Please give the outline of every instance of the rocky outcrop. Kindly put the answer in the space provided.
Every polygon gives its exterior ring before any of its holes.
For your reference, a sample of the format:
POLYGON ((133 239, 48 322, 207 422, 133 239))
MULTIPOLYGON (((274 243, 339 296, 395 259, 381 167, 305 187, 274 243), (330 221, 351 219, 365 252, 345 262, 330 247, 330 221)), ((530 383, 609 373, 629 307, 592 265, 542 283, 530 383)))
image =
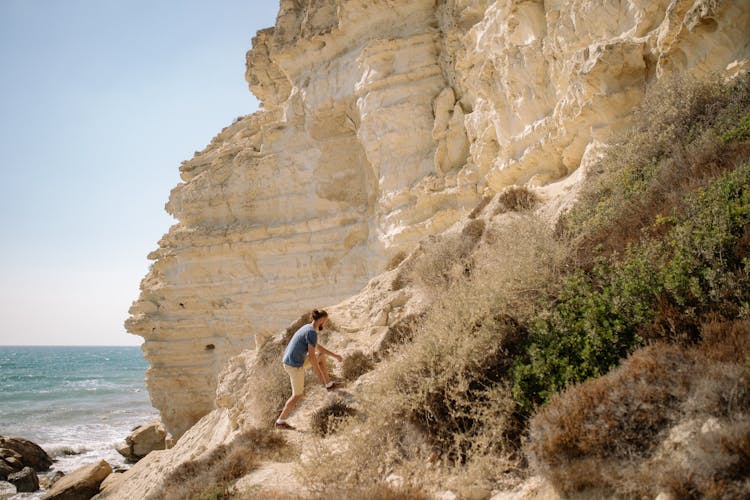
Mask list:
POLYGON ((100 460, 99 462, 80 468, 59 479, 49 491, 42 496, 42 500, 88 500, 97 494, 100 486, 104 479, 113 472, 110 466, 105 460, 100 460))
POLYGON ((6 437, 0 436, 0 466, 4 467, 3 462, 8 465, 16 471, 20 470, 27 465, 37 471, 45 471, 53 464, 52 460, 46 452, 41 447, 26 439, 18 437, 6 437))
POLYGON ((145 425, 136 427, 130 435, 125 440, 123 445, 116 447, 117 451, 129 461, 134 463, 141 459, 154 450, 161 450, 165 449, 166 445, 165 441, 167 436, 166 432, 160 421, 157 420, 145 425))
POLYGON ((39 481, 36 472, 33 468, 27 466, 20 471, 8 475, 7 481, 16 487, 17 492, 21 493, 34 492, 39 489, 39 481))
POLYGON ((292 321, 304 308, 336 303, 357 292, 399 252, 412 249, 423 236, 444 231, 485 197, 513 184, 545 185, 575 173, 583 158, 625 124, 649 82, 678 74, 702 77, 714 71, 730 75, 749 69, 749 3, 714 0, 603 1, 457 0, 387 0, 311 1, 281 0, 276 26, 258 33, 247 56, 247 82, 264 109, 225 128, 208 146, 180 167, 182 182, 172 192, 166 209, 178 220, 150 257, 155 263, 142 283, 142 294, 132 307, 126 329, 145 338, 143 349, 150 366, 147 377, 151 397, 168 431, 178 436, 214 407, 217 375, 229 358, 292 321))

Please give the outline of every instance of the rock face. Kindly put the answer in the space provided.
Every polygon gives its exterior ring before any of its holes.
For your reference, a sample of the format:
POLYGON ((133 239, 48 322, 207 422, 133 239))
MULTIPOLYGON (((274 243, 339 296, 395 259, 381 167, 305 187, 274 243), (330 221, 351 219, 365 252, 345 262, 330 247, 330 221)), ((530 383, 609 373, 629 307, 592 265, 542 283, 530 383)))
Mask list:
POLYGON ((165 449, 166 432, 161 422, 157 420, 145 425, 137 427, 125 440, 124 446, 117 447, 117 451, 126 458, 129 462, 136 462, 152 451, 165 449))
POLYGON ((88 500, 98 493, 100 485, 109 474, 113 473, 110 466, 106 461, 102 460, 97 463, 92 464, 81 468, 59 479, 49 491, 42 496, 42 500, 88 500))
POLYGON ((711 0, 600 1, 462 0, 281 0, 276 26, 258 33, 247 56, 247 80, 251 90, 262 102, 262 110, 227 127, 204 149, 180 167, 183 182, 173 190, 166 208, 178 220, 150 257, 155 264, 143 281, 141 297, 131 307, 127 330, 146 339, 143 348, 150 365, 147 380, 152 400, 169 432, 178 436, 213 408, 218 373, 228 358, 257 343, 313 306, 336 303, 357 292, 398 252, 411 249, 420 238, 445 230, 485 197, 513 184, 545 185, 575 172, 587 150, 607 141, 627 120, 649 82, 679 74, 703 77, 714 71, 730 76, 749 69, 750 2, 711 0))

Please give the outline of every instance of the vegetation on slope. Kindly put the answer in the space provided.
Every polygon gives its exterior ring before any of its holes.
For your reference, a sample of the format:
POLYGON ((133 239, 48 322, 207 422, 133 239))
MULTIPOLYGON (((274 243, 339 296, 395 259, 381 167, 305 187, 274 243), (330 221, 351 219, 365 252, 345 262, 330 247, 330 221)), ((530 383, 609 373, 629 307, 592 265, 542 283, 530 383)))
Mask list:
MULTIPOLYGON (((423 253, 411 266, 411 281, 427 290, 434 301, 429 311, 411 330, 409 340, 376 367, 376 383, 361 405, 367 410, 339 428, 336 451, 310 465, 310 481, 342 481, 352 484, 377 483, 396 471, 411 486, 428 486, 434 479, 461 472, 468 482, 500 480, 525 468, 526 458, 562 492, 601 487, 613 494, 658 493, 659 487, 693 495, 742 492, 741 469, 749 459, 747 415, 748 368, 746 319, 750 311, 750 225, 750 171, 749 154, 750 79, 743 78, 731 83, 673 82, 650 91, 631 128, 591 171, 580 200, 553 234, 529 209, 534 203, 502 208, 502 195, 493 206, 485 200, 460 234, 435 238, 423 244, 423 253), (642 473, 637 487, 613 472, 629 456, 626 470, 632 476, 657 454, 673 429, 691 419, 704 422, 711 416, 721 423, 715 438, 736 444, 713 450, 715 463, 731 464, 726 473, 706 478, 689 471, 673 472, 668 485, 642 473), (576 471, 564 468, 572 463, 582 471, 596 461, 600 474, 577 474, 589 481, 565 482, 576 471), (718 391, 709 405, 705 387, 718 391), (734 358, 726 358, 726 345, 733 345, 734 358), (701 383, 696 371, 709 377, 701 383)), ((677 466, 659 454, 663 469, 677 466)), ((406 286, 403 272, 396 287, 406 286)))

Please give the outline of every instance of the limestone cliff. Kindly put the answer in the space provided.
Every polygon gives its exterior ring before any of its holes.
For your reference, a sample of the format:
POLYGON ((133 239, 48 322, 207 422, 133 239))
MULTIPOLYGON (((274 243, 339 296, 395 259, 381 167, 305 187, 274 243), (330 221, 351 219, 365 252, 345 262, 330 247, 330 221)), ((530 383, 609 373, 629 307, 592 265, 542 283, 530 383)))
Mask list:
POLYGON ((750 69, 750 1, 746 0, 587 0, 565 1, 497 0, 281 0, 276 26, 258 33, 247 56, 247 80, 263 109, 228 126, 180 169, 183 182, 173 190, 166 208, 178 220, 150 257, 155 264, 142 283, 142 295, 133 305, 126 329, 145 338, 144 351, 150 365, 147 378, 150 395, 168 429, 177 437, 215 406, 217 375, 228 359, 298 317, 301 311, 316 305, 334 304, 358 292, 397 252, 410 250, 422 237, 446 230, 485 197, 513 184, 545 185, 571 175, 588 152, 624 124, 650 81, 678 74, 703 76, 716 71, 729 76, 750 69))

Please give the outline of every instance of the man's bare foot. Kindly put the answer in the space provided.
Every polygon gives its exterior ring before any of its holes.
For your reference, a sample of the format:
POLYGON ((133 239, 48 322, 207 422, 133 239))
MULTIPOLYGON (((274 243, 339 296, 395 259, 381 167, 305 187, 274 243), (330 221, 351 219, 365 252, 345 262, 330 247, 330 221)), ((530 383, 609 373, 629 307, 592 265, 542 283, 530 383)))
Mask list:
POLYGON ((286 422, 275 422, 274 426, 276 429, 289 430, 296 430, 296 428, 286 422))

